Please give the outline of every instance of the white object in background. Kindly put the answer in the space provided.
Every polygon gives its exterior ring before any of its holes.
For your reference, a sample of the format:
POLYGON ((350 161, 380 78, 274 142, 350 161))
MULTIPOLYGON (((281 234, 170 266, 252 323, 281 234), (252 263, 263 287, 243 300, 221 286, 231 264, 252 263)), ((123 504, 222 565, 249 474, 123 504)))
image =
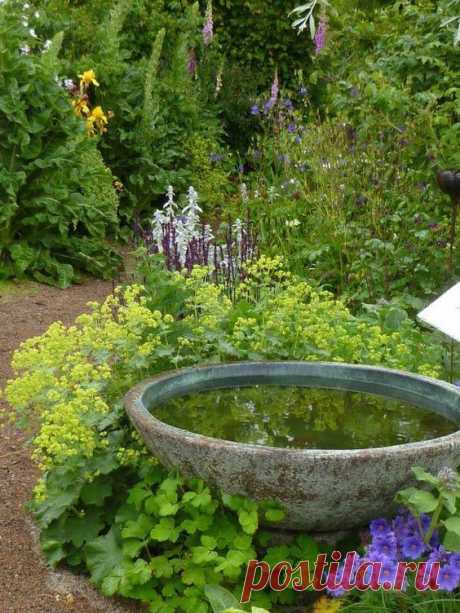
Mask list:
POLYGON ((460 283, 457 283, 417 315, 419 320, 437 329, 456 341, 460 342, 460 283))

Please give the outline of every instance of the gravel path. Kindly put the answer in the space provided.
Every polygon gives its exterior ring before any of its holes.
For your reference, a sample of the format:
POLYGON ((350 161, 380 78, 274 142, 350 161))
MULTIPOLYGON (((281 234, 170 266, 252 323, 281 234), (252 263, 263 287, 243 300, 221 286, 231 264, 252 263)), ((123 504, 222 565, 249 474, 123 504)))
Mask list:
MULTIPOLYGON (((145 610, 131 604, 104 598, 93 589, 85 577, 74 575, 66 570, 52 571, 47 567, 37 543, 37 531, 25 508, 37 476, 37 472, 30 458, 30 452, 25 435, 8 425, 3 425, 0 434, 0 613, 58 613, 62 611, 84 613, 100 612, 111 613, 135 612, 145 610)), ((53 321, 60 320, 66 324, 72 323, 76 316, 85 310, 87 301, 102 301, 112 290, 111 282, 91 280, 82 284, 63 290, 37 284, 30 284, 13 292, 6 292, 0 285, 0 390, 11 375, 10 362, 12 353, 24 339, 42 334, 53 321)), ((0 407, 5 407, 0 398, 0 407)))

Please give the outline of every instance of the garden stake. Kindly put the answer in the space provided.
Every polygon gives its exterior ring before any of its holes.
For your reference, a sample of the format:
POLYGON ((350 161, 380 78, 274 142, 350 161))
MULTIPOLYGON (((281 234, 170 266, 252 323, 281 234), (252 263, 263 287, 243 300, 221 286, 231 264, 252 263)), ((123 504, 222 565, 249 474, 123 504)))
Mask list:
POLYGON ((458 213, 458 208, 460 201, 460 199, 452 197, 452 211, 451 224, 450 243, 449 266, 449 272, 451 276, 454 272, 453 257, 453 252, 456 235, 456 225, 458 213))
POLYGON ((437 181, 439 186, 442 191, 450 196, 452 205, 450 241, 449 261, 448 266, 449 274, 452 275, 454 271, 453 253, 456 236, 456 226, 458 211, 458 207, 460 203, 460 172, 448 170, 437 172, 437 181))

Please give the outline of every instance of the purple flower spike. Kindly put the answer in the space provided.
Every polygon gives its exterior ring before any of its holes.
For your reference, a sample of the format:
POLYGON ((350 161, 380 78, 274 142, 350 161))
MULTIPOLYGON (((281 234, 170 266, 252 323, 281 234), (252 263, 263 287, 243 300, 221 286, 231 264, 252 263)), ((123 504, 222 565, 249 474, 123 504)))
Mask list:
POLYGON ((206 13, 205 19, 206 19, 204 26, 202 30, 203 40, 204 44, 207 46, 212 42, 214 34, 213 27, 213 20, 212 1, 210 0, 208 3, 206 13))
POLYGON ((274 81, 273 81, 271 89, 271 98, 275 104, 278 98, 279 90, 279 86, 278 73, 279 72, 275 71, 274 81))
POLYGON ((322 16, 316 32, 314 38, 315 49, 315 53, 318 54, 324 49, 327 29, 327 24, 326 17, 322 16))

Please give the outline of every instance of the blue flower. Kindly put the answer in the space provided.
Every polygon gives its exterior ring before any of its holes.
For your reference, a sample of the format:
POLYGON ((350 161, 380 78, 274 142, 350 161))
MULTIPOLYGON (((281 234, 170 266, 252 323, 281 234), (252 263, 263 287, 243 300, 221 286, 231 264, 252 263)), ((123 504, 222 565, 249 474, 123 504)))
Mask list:
POLYGON ((388 532, 378 536, 374 537, 369 548, 368 555, 370 557, 378 559, 382 557, 388 558, 395 559, 397 554, 397 542, 395 536, 392 532, 388 532))
POLYGON ((271 97, 264 105, 264 112, 267 114, 273 107, 275 103, 275 102, 271 97))
POLYGON ((251 115, 256 116, 260 114, 260 110, 258 105, 256 104, 255 104, 251 107, 250 111, 251 115))
POLYGON ((460 574, 458 570, 449 565, 443 566, 440 570, 437 582, 439 586, 439 588, 445 591, 450 592, 454 591, 458 587, 460 578, 460 574))
POLYGON ((308 89, 306 87, 302 86, 301 86, 299 90, 299 95, 302 97, 306 97, 308 94, 308 89))
POLYGON ((392 530, 391 526, 388 520, 384 519, 385 518, 381 518, 372 521, 369 526, 369 530, 372 537, 380 536, 381 535, 385 535, 391 532, 392 530))
POLYGON ((290 123, 288 126, 288 132, 292 133, 296 132, 297 127, 295 123, 290 123))
POLYGON ((460 553, 458 552, 450 554, 448 561, 448 565, 460 573, 460 553))
POLYGON ((450 558, 450 554, 445 550, 445 548, 441 545, 435 549, 433 549, 428 558, 428 563, 441 562, 449 562, 450 558))
POLYGON ((289 99, 285 99, 283 102, 284 107, 290 110, 293 109, 293 104, 291 100, 289 99))
POLYGON ((386 589, 391 589, 394 585, 396 579, 398 567, 398 564, 395 560, 387 559, 382 562, 382 564, 379 576, 379 584, 386 589))
POLYGON ((403 555, 407 558, 414 560, 419 559, 426 550, 426 546, 421 537, 422 536, 414 535, 413 536, 409 536, 402 540, 401 547, 403 555))

